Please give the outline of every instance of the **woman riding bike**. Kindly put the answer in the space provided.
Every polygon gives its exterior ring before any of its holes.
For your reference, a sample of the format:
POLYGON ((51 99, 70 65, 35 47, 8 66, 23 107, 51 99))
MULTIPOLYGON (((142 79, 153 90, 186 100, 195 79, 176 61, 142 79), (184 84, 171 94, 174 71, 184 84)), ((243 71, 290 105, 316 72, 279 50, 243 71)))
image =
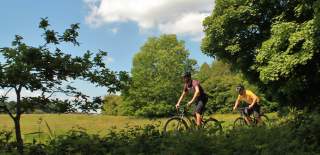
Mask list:
POLYGON ((190 107, 192 103, 196 102, 196 107, 194 111, 195 115, 196 122, 197 126, 200 126, 201 124, 202 115, 205 109, 205 106, 208 100, 208 98, 203 89, 200 85, 199 81, 195 80, 192 80, 190 72, 185 72, 184 76, 183 74, 184 84, 184 88, 182 93, 176 105, 176 108, 179 108, 180 104, 180 103, 183 99, 188 93, 193 93, 193 96, 191 100, 187 103, 187 107, 190 107))

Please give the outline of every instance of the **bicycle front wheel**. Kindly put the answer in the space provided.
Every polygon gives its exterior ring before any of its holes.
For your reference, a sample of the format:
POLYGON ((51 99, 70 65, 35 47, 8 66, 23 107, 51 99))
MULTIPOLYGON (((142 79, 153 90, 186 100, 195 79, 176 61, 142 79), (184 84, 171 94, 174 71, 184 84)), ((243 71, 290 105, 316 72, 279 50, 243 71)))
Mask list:
POLYGON ((204 127, 203 125, 204 131, 205 129, 208 133, 209 134, 211 135, 218 134, 222 133, 222 128, 221 123, 217 120, 213 118, 210 118, 204 122, 204 127))
POLYGON ((246 122, 244 118, 240 117, 238 117, 234 122, 233 127, 236 128, 240 128, 245 126, 246 124, 246 122))
POLYGON ((188 127, 186 121, 179 117, 174 117, 172 118, 171 118, 165 123, 163 132, 165 133, 163 134, 174 133, 179 133, 187 130, 188 127))

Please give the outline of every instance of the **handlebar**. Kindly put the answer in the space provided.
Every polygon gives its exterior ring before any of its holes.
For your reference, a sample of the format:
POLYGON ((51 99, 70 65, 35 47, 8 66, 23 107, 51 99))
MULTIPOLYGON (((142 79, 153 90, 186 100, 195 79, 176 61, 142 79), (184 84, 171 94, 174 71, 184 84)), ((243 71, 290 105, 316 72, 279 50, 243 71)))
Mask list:
POLYGON ((244 115, 245 113, 245 109, 246 111, 247 107, 240 107, 242 108, 237 108, 237 109, 241 115, 244 115))
POLYGON ((245 107, 240 107, 242 108, 238 108, 237 107, 238 111, 243 111, 247 108, 245 107))
POLYGON ((176 109, 177 114, 179 115, 183 115, 183 116, 192 114, 189 112, 188 111, 190 107, 189 107, 186 105, 182 105, 177 108, 176 109))
POLYGON ((178 106, 180 107, 176 108, 178 114, 180 112, 181 113, 185 113, 188 109, 189 108, 185 105, 183 106, 178 106))

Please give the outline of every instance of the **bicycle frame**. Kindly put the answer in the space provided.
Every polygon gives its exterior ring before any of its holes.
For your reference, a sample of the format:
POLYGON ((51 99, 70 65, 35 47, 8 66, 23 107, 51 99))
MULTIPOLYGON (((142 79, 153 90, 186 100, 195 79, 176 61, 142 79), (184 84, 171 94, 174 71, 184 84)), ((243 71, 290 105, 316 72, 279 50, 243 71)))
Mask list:
MULTIPOLYGON (((188 120, 186 121, 188 124, 188 128, 192 128, 190 127, 194 128, 197 127, 196 120, 195 121, 195 116, 189 112, 188 113, 188 109, 185 105, 184 107, 179 107, 181 108, 177 109, 177 117, 178 115, 181 119, 188 120)), ((204 115, 202 115, 201 118, 201 126, 203 126, 206 120, 204 117, 204 115)))
MULTIPOLYGON (((167 120, 164 126, 164 133, 168 131, 167 128, 168 124, 170 124, 170 122, 173 122, 178 121, 178 129, 177 127, 178 131, 181 123, 186 129, 196 130, 200 129, 199 128, 196 124, 194 116, 192 115, 188 112, 186 107, 179 107, 181 108, 177 109, 177 115, 172 117, 167 120)), ((209 129, 214 132, 210 132, 210 134, 214 134, 218 133, 215 131, 217 131, 221 132, 222 130, 221 122, 211 117, 207 118, 209 119, 204 119, 202 116, 202 125, 199 127, 205 129, 209 129), (211 130, 212 128, 213 127, 217 129, 215 130, 211 130), (207 128, 208 127, 210 128, 207 128)), ((171 123, 172 124, 174 125, 174 123, 171 123)))
POLYGON ((195 121, 193 117, 194 117, 193 115, 187 112, 187 107, 185 106, 186 107, 181 107, 178 109, 177 110, 177 116, 184 120, 187 120, 188 126, 189 128, 192 127, 196 126, 195 121))
MULTIPOLYGON (((258 124, 258 120, 257 117, 253 116, 247 116, 245 114, 245 109, 247 108, 238 108, 238 110, 240 113, 240 117, 244 119, 244 121, 246 117, 249 117, 247 118, 251 119, 251 124, 253 123, 253 125, 257 125, 258 124)), ((268 117, 265 115, 264 114, 260 114, 260 118, 263 117, 265 117, 268 121, 268 117)), ((250 124, 247 123, 247 121, 244 122, 248 125, 250 125, 250 124)))
MULTIPOLYGON (((238 108, 239 113, 240 111, 240 116, 245 119, 246 117, 250 119, 251 119, 252 122, 251 123, 257 124, 256 116, 255 118, 253 115, 253 117, 249 115, 250 116, 246 116, 245 113, 246 108, 245 107, 243 108, 238 108)), ((246 123, 247 125, 247 122, 246 123)))

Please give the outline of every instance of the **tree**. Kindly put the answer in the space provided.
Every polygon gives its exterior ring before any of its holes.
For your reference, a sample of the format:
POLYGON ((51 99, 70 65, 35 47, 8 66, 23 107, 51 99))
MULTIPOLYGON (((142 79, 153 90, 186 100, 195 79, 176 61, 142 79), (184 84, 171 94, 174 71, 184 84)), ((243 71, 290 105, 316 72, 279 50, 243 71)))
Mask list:
POLYGON ((108 115, 119 115, 123 113, 122 109, 121 108, 123 104, 123 100, 121 96, 115 95, 107 95, 109 96, 105 96, 104 101, 103 107, 102 109, 102 113, 108 115))
POLYGON ((208 102, 206 106, 206 112, 211 114, 217 112, 231 112, 233 106, 238 94, 235 90, 235 87, 239 84, 243 84, 247 89, 251 90, 256 93, 259 97, 263 106, 263 110, 268 112, 276 110, 277 104, 269 101, 265 99, 265 94, 259 91, 258 91, 257 87, 252 84, 250 84, 247 80, 243 78, 242 74, 231 70, 231 65, 226 63, 219 60, 215 60, 212 64, 211 67, 207 64, 203 64, 199 72, 197 73, 196 78, 200 80, 202 86, 206 92, 209 96, 208 102))
MULTIPOLYGON (((240 76, 240 74, 234 73, 230 71, 230 65, 226 64, 221 61, 215 60, 209 68, 205 70, 204 69, 200 69, 199 73, 197 74, 197 78, 200 79, 201 84, 204 89, 209 96, 209 98, 208 102, 206 106, 207 112, 211 114, 218 111, 223 112, 230 112, 231 110, 232 105, 234 102, 237 94, 236 93, 233 88, 238 84, 243 82, 244 81, 240 76), (202 76, 206 76, 203 79, 202 76)), ((206 64, 205 64, 200 67, 203 68, 208 65, 206 64)))
POLYGON ((284 0, 275 1, 265 0, 260 1, 250 0, 235 0, 229 1, 221 0, 217 0, 215 7, 211 15, 204 20, 203 24, 205 28, 205 37, 202 41, 201 48, 203 52, 209 55, 231 63, 233 68, 239 69, 249 81, 258 84, 259 88, 267 94, 267 98, 280 101, 284 105, 290 104, 301 107, 308 106, 312 106, 320 102, 320 92, 316 90, 320 87, 320 52, 319 54, 320 28, 319 20, 320 14, 320 1, 308 0, 296 0, 298 1, 284 0))
POLYGON ((210 76, 211 72, 210 67, 207 63, 205 63, 201 65, 199 72, 198 71, 196 76, 198 80, 202 82, 207 80, 210 76))
POLYGON ((168 115, 175 108, 173 108, 183 88, 183 82, 181 77, 184 71, 188 70, 192 70, 196 63, 195 60, 188 59, 189 53, 185 47, 183 41, 178 41, 176 35, 161 35, 159 38, 155 37, 149 38, 145 44, 141 48, 139 52, 134 56, 133 65, 131 72, 132 76, 132 83, 126 95, 124 95, 125 99, 125 106, 127 114, 133 115, 156 116, 161 116, 168 115))
POLYGON ((64 87, 63 82, 67 82, 71 80, 79 79, 91 82, 99 86, 106 86, 110 92, 118 91, 124 83, 122 81, 129 78, 125 72, 117 73, 109 70, 106 66, 103 60, 107 53, 103 51, 100 51, 94 55, 89 50, 82 56, 73 57, 69 54, 64 53, 57 47, 62 43, 71 43, 76 46, 80 46, 77 40, 78 34, 79 24, 72 24, 70 28, 65 30, 63 34, 61 35, 53 30, 48 29, 49 25, 47 18, 41 20, 39 27, 44 31, 43 36, 45 40, 45 44, 38 47, 29 46, 22 41, 22 37, 17 35, 12 43, 12 47, 7 47, 1 48, 0 52, 4 60, 0 64, 0 87, 7 92, 2 96, 0 106, 2 110, 9 114, 13 121, 15 126, 15 132, 17 144, 17 148, 20 154, 23 154, 23 140, 21 136, 20 119, 21 115, 25 112, 36 107, 45 107, 53 103, 59 104, 63 109, 68 111, 81 110, 85 112, 98 109, 101 104, 101 99, 97 97, 90 100, 88 96, 82 93, 75 88, 68 85, 64 87), (51 95, 58 92, 63 93, 74 98, 71 100, 66 100, 52 99, 51 95), (42 93, 40 96, 36 97, 21 96, 22 90, 27 90, 33 92, 37 91, 42 93), (16 102, 7 102, 7 95, 10 91, 14 91, 16 95, 16 102))

